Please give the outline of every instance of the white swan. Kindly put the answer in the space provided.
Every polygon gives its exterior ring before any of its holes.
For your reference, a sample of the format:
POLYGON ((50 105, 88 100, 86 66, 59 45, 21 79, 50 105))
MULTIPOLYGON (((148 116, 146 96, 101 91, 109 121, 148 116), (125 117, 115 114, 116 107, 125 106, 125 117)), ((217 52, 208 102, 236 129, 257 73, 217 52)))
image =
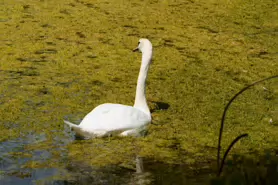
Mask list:
POLYGON ((107 136, 113 134, 118 134, 122 136, 132 135, 135 136, 140 136, 140 133, 144 130, 146 125, 151 122, 151 114, 147 102, 145 95, 145 88, 147 76, 152 57, 152 46, 151 42, 147 39, 139 39, 138 47, 133 50, 134 51, 138 50, 142 52, 142 60, 139 74, 137 84, 135 101, 134 106, 130 106, 126 105, 118 104, 105 103, 98 106, 85 116, 81 123, 77 125, 64 120, 64 122, 70 126, 74 130, 77 135, 87 139, 94 137, 100 137, 107 136))

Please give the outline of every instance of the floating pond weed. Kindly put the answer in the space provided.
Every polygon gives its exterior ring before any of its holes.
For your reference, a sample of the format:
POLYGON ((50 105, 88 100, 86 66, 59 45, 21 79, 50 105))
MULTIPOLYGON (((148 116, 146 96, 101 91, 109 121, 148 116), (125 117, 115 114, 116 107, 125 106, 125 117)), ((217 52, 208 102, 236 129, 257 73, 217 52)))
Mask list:
MULTIPOLYGON (((257 0, 235 1, 220 0, 182 1, 124 1, 114 0, 106 1, 72 0, 25 1, 5 0, 1 4, 2 13, 0 17, 1 24, 0 95, 0 159, 3 164, 0 170, 1 178, 5 183, 14 176, 20 177, 19 171, 27 175, 43 164, 46 169, 64 169, 74 175, 70 177, 58 172, 55 177, 57 183, 77 182, 79 176, 97 184, 105 179, 111 184, 112 179, 118 179, 120 184, 127 184, 130 169, 134 170, 134 160, 137 154, 146 159, 145 171, 151 171, 152 184, 161 184, 167 182, 174 184, 194 184, 191 178, 199 178, 199 184, 206 184, 216 165, 216 157, 219 122, 225 105, 237 91, 254 81, 278 74, 277 51, 277 19, 276 2, 272 0, 261 1, 257 0), (68 116, 77 123, 95 106, 105 102, 133 105, 140 58, 131 51, 142 36, 150 39, 154 47, 154 58, 149 75, 146 93, 152 112, 154 123, 149 125, 147 135, 142 138, 108 138, 85 141, 76 140, 68 128, 64 126, 63 119, 68 116), (106 166, 122 166, 109 172, 120 175, 111 176, 110 182, 106 166), (31 138, 41 136, 44 132, 46 141, 36 142, 31 138), (43 162, 38 159, 41 149, 47 151, 43 162), (152 101, 169 105, 167 109, 161 109, 152 101), (74 165, 81 165, 83 175, 75 171, 74 165), (10 157, 6 146, 15 152, 16 158, 10 157)), ((276 165, 277 143, 277 103, 278 81, 274 79, 265 82, 249 90, 237 99, 229 109, 223 135, 222 146, 227 147, 232 139, 240 134, 248 133, 249 137, 236 144, 228 158, 227 176, 232 169, 244 169, 238 162, 245 161, 246 166, 257 164, 270 149, 270 156, 264 160, 276 165)), ((47 175, 37 169, 38 176, 26 177, 27 182, 49 180, 47 175)), ((247 175, 252 176, 251 166, 247 175)))

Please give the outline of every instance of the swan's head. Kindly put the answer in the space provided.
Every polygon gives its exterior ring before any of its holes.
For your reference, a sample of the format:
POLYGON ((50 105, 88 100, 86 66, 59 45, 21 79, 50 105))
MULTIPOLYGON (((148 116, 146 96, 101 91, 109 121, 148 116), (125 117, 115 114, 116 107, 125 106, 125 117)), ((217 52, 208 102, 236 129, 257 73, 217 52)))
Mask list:
POLYGON ((132 51, 136 51, 138 50, 140 51, 144 54, 145 53, 152 53, 152 45, 151 43, 148 39, 143 38, 139 39, 138 45, 139 46, 132 51))

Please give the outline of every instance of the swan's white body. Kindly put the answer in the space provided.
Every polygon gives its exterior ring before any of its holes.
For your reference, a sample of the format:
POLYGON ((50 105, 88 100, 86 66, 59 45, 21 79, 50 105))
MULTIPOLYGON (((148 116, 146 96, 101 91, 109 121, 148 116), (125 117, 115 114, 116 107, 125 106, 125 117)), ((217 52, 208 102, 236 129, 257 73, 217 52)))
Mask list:
POLYGON ((100 137, 107 136, 113 134, 118 134, 122 136, 133 135, 138 136, 144 130, 147 124, 151 122, 151 114, 146 100, 145 93, 145 87, 149 66, 151 64, 152 52, 152 45, 149 40, 145 39, 140 39, 138 47, 134 50, 140 50, 142 53, 142 61, 137 83, 136 94, 134 106, 130 106, 118 104, 105 103, 98 106, 85 116, 81 123, 78 125, 73 124, 68 121, 63 121, 67 124, 75 131, 76 135, 80 136, 84 138, 100 137))

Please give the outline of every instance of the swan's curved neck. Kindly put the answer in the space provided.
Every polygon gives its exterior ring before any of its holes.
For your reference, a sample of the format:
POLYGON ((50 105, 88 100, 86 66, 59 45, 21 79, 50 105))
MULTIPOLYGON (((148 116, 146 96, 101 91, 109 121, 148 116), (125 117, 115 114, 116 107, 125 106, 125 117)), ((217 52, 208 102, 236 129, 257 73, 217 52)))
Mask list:
POLYGON ((151 62, 152 57, 152 53, 151 51, 142 54, 142 61, 138 78, 136 92, 134 107, 135 107, 150 115, 150 111, 148 106, 145 94, 146 81, 150 64, 151 62))

